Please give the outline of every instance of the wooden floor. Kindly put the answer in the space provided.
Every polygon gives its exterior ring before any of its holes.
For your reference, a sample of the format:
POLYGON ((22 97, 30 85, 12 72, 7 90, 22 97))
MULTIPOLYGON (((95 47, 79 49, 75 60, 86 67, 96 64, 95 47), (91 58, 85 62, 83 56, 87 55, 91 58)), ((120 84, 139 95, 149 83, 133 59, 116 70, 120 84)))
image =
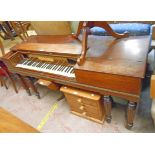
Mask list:
POLYGON ((19 119, 20 118, 15 117, 15 116, 4 109, 0 107, 0 132, 3 133, 34 133, 38 132, 38 131, 29 125, 19 119))

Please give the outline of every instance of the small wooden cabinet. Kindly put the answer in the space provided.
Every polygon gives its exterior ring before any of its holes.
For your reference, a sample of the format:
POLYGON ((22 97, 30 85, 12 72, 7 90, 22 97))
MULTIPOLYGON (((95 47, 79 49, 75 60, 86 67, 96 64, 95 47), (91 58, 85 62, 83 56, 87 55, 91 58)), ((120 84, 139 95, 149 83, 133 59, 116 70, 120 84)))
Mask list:
POLYGON ((103 104, 101 102, 101 96, 97 94, 95 94, 91 92, 86 91, 77 89, 71 87, 63 86, 60 90, 64 93, 68 103, 69 103, 71 110, 72 113, 77 115, 94 121, 99 123, 103 123, 103 122, 105 118, 105 113, 103 104))

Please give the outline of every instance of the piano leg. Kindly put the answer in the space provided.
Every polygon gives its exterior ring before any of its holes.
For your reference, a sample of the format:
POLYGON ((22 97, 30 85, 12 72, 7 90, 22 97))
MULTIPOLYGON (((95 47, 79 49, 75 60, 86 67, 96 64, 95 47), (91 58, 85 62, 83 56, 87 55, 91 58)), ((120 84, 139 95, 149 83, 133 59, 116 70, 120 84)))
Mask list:
POLYGON ((133 121, 135 116, 137 104, 136 102, 130 102, 128 103, 127 116, 127 123, 126 127, 127 129, 131 129, 133 126, 133 121))
POLYGON ((106 94, 103 98, 104 106, 105 107, 106 119, 107 122, 110 123, 112 118, 111 114, 112 100, 110 96, 106 96, 106 94))
POLYGON ((29 86, 32 90, 33 92, 34 90, 35 94, 38 98, 39 99, 40 99, 40 95, 38 91, 37 90, 37 89, 34 84, 32 80, 28 77, 25 77, 26 80, 29 86))
POLYGON ((23 76, 22 76, 18 74, 17 75, 17 76, 21 84, 28 94, 30 97, 31 95, 31 93, 27 84, 23 76))

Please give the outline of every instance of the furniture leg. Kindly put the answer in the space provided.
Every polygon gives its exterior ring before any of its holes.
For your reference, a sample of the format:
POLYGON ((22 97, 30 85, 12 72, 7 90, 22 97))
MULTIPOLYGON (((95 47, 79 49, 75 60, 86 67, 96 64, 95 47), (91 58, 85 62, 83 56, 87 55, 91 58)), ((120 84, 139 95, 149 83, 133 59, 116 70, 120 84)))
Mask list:
POLYGON ((2 78, 4 77, 0 77, 1 85, 2 87, 4 85, 7 90, 8 88, 4 79, 2 78))
POLYGON ((1 87, 3 87, 3 83, 1 78, 0 76, 1 87))
MULTIPOLYGON (((9 79, 12 83, 14 89, 17 94, 18 92, 18 91, 14 80, 12 76, 10 74, 8 78, 9 78, 9 79)), ((8 72, 8 74, 9 74, 9 73, 8 72)))
POLYGON ((135 102, 130 102, 128 103, 127 116, 127 123, 126 127, 127 129, 131 129, 133 126, 133 122, 136 111, 136 109, 137 103, 135 102))
POLYGON ((106 115, 106 119, 107 123, 110 123, 112 118, 111 113, 112 101, 110 96, 104 96, 103 98, 105 110, 106 115))
POLYGON ((2 80, 4 85, 7 90, 8 88, 4 79, 2 80))
POLYGON ((153 50, 154 59, 153 66, 153 73, 155 73, 155 47, 150 47, 149 53, 150 52, 153 50))
POLYGON ((30 97, 31 95, 31 93, 27 84, 23 76, 22 76, 18 74, 17 77, 18 75, 18 79, 19 79, 21 84, 28 94, 30 97))
POLYGON ((9 27, 7 22, 4 22, 3 24, 5 28, 7 36, 12 40, 15 40, 11 31, 9 27))
POLYGON ((37 89, 32 81, 29 77, 25 77, 27 82, 28 82, 28 83, 30 87, 35 93, 35 94, 38 98, 39 99, 40 99, 40 95, 38 91, 37 90, 37 89))
POLYGON ((0 48, 2 53, 2 57, 5 53, 4 48, 2 43, 0 39, 0 48))

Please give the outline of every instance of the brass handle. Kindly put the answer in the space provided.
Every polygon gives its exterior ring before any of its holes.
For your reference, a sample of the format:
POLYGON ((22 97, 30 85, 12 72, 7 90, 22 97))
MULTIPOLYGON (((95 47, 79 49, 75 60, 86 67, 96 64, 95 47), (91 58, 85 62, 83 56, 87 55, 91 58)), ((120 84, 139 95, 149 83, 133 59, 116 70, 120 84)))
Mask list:
POLYGON ((80 110, 84 110, 84 106, 80 106, 79 108, 80 110))
POLYGON ((84 112, 81 114, 85 116, 86 114, 86 112, 84 112))
POLYGON ((76 100, 81 103, 82 99, 80 98, 78 99, 76 100))

